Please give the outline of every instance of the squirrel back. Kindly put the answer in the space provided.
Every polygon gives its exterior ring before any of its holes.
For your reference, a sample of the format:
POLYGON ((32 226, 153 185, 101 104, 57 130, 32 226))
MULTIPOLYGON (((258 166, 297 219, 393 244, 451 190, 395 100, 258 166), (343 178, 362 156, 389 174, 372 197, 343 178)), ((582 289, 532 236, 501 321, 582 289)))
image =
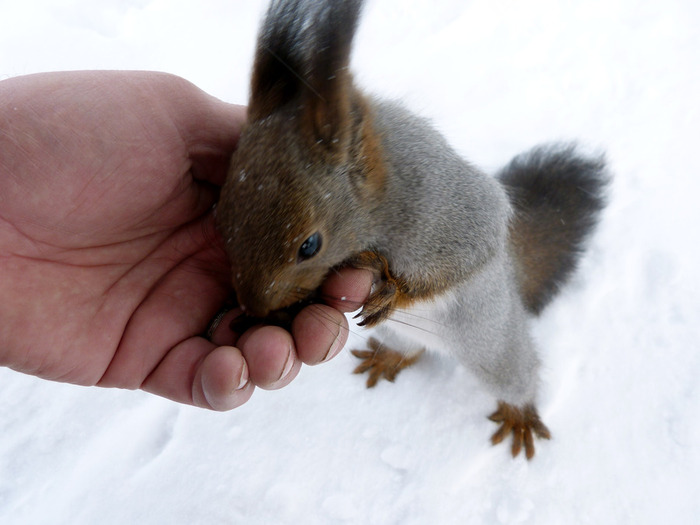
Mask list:
POLYGON ((573 145, 550 145, 538 147, 513 159, 497 176, 506 189, 513 208, 509 236, 509 244, 513 254, 520 293, 526 308, 537 315, 545 307, 573 272, 582 253, 585 242, 597 223, 601 211, 605 205, 604 192, 608 179, 603 158, 588 158, 578 154, 573 145))

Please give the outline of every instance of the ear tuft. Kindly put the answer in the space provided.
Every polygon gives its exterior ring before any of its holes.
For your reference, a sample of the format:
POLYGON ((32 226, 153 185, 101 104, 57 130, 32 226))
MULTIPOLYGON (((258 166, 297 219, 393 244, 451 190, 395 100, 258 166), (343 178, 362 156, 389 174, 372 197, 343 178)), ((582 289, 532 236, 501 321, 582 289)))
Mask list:
POLYGON ((262 119, 288 106, 301 108, 299 115, 302 133, 315 143, 331 147, 345 140, 350 118, 350 98, 352 90, 352 80, 348 68, 352 43, 362 5, 362 0, 273 0, 269 8, 259 36, 252 81, 249 113, 251 120, 262 119))

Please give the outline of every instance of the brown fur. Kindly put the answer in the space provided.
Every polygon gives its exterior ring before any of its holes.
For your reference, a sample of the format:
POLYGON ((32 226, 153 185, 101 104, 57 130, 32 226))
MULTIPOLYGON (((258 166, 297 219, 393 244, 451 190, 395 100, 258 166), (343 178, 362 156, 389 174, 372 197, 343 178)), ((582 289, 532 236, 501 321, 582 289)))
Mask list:
POLYGON ((560 264, 559 255, 562 249, 561 243, 567 239, 559 239, 559 230, 555 227, 547 230, 537 223, 543 221, 550 226, 556 224, 558 219, 555 214, 546 209, 530 212, 519 212, 513 221, 510 233, 510 245, 518 268, 520 291, 526 305, 530 311, 538 313, 543 307, 541 293, 560 264))
POLYGON ((382 196, 384 192, 387 173, 383 150, 380 137, 376 132, 373 125, 373 116, 370 108, 364 96, 355 90, 353 107, 355 111, 354 116, 357 128, 356 137, 352 145, 351 155, 354 164, 361 173, 364 186, 363 195, 367 202, 381 202, 382 196))
POLYGON ((577 155, 573 146, 551 146, 537 148, 526 154, 517 157, 499 174, 499 178, 506 188, 513 206, 514 214, 510 229, 510 245, 517 267, 520 292, 526 307, 533 313, 540 313, 575 269, 585 242, 596 224, 601 210, 604 206, 604 192, 607 181, 603 159, 590 159, 577 155))
POLYGON ((233 283, 240 302, 251 316, 261 317, 305 298, 318 288, 331 267, 338 266, 367 245, 362 224, 383 201, 387 172, 380 138, 374 130, 372 109, 363 94, 354 88, 348 67, 351 44, 362 2, 351 0, 333 5, 332 11, 300 0, 270 3, 265 29, 260 32, 251 83, 249 120, 233 156, 227 181, 223 188, 217 215, 219 227, 227 241, 227 249, 233 265, 233 283), (300 261, 297 256, 300 244, 310 235, 319 232, 324 241, 319 252, 312 259, 300 261), (315 18, 312 32, 300 28, 301 19, 312 14, 315 18), (323 197, 345 195, 341 202, 323 197))
MULTIPOLYGON (((372 111, 360 91, 352 89, 352 110, 339 121, 339 112, 328 116, 327 131, 351 144, 330 143, 318 137, 316 124, 310 119, 300 118, 292 111, 264 119, 262 124, 253 121, 246 129, 234 159, 228 185, 234 185, 239 172, 253 173, 266 172, 276 173, 285 190, 282 195, 276 185, 260 189, 258 183, 237 184, 235 202, 255 202, 260 199, 260 194, 269 194, 269 201, 279 200, 278 210, 285 209, 291 230, 270 232, 264 224, 246 224, 249 218, 236 218, 232 206, 222 207, 219 212, 219 224, 222 231, 232 230, 267 231, 267 242, 258 242, 256 250, 266 253, 264 260, 275 261, 276 271, 274 276, 250 267, 235 268, 233 274, 242 274, 233 283, 241 301, 255 317, 263 317, 269 312, 284 308, 307 296, 320 285, 328 270, 324 243, 317 257, 300 265, 295 257, 299 242, 318 229, 326 239, 335 234, 314 225, 324 213, 323 208, 310 206, 309 188, 297 182, 286 183, 289 180, 298 181, 308 173, 308 178, 313 179, 313 168, 347 165, 350 179, 366 210, 376 207, 382 200, 386 176, 386 169, 380 139, 374 131, 372 111), (263 295, 259 293, 273 279, 276 285, 263 295), (273 159, 268 153, 272 151, 276 152, 273 159)), ((315 115, 319 119, 326 105, 318 104, 315 115)), ((255 97, 255 104, 266 104, 266 96, 255 97)), ((348 257, 349 253, 332 265, 339 264, 348 257)), ((242 255, 237 252, 231 261, 235 261, 242 255)), ((349 235, 355 235, 356 229, 350 227, 349 235)), ((353 245, 352 237, 347 244, 348 249, 353 245)), ((256 244, 255 238, 245 244, 256 244)), ((254 105, 253 114, 260 113, 254 105)), ((260 179, 261 185, 267 179, 260 179)))
POLYGON ((351 353, 356 357, 362 360, 362 363, 355 368, 354 373, 357 374, 368 372, 367 387, 373 388, 382 377, 392 383, 400 371, 415 364, 423 354, 423 351, 411 356, 407 356, 404 354, 387 347, 374 338, 370 338, 368 342, 369 350, 352 350, 351 353))
POLYGON ((539 438, 550 439, 551 435, 549 430, 542 422, 534 406, 530 405, 520 408, 513 406, 500 400, 498 410, 489 417, 490 420, 501 424, 499 430, 492 436, 491 440, 494 445, 503 441, 512 432, 513 439, 511 451, 513 457, 518 456, 524 445, 527 459, 534 457, 535 451, 533 433, 539 438))

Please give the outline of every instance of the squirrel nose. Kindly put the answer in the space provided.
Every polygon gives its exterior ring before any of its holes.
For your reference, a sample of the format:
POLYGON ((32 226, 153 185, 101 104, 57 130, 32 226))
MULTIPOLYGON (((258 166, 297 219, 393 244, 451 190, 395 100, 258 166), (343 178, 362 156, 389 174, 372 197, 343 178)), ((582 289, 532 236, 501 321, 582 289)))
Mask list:
POLYGON ((263 318, 267 316, 270 311, 270 307, 262 301, 261 301, 246 293, 239 290, 237 293, 237 298, 239 306, 247 316, 263 318))
POLYGON ((237 300, 239 306, 247 316, 261 318, 266 317, 272 309, 270 302, 271 297, 269 292, 270 288, 269 284, 260 279, 260 275, 252 274, 252 275, 237 273, 232 281, 233 286, 236 292, 237 300))
POLYGON ((290 285, 287 279, 282 276, 278 275, 273 278, 265 278, 252 272, 253 274, 234 280, 234 282, 239 306, 243 309, 248 316, 262 318, 268 316, 270 313, 290 306, 303 298, 300 294, 301 288, 290 285))

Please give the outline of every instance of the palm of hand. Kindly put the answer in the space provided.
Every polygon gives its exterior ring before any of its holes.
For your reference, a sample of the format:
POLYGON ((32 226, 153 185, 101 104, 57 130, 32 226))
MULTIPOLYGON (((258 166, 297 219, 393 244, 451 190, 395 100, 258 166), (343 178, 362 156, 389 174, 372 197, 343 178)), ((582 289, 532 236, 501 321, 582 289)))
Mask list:
POLYGON ((210 209, 215 199, 212 182, 221 180, 244 113, 214 109, 213 101, 183 82, 171 86, 172 77, 104 75, 96 80, 86 77, 55 78, 38 92, 18 86, 10 119, 0 137, 1 151, 16 150, 20 155, 2 155, 0 238, 3 247, 2 276, 12 301, 1 307, 3 317, 21 316, 8 324, 15 328, 0 335, 2 345, 18 349, 13 368, 43 377, 85 384, 103 383, 135 388, 141 385, 170 351, 184 345, 196 355, 211 350, 212 344, 194 335, 201 332, 228 292, 226 259, 213 240, 210 209), (214 131, 207 136, 196 128, 197 121, 188 122, 173 102, 172 89, 179 89, 201 113, 199 124, 214 131))

